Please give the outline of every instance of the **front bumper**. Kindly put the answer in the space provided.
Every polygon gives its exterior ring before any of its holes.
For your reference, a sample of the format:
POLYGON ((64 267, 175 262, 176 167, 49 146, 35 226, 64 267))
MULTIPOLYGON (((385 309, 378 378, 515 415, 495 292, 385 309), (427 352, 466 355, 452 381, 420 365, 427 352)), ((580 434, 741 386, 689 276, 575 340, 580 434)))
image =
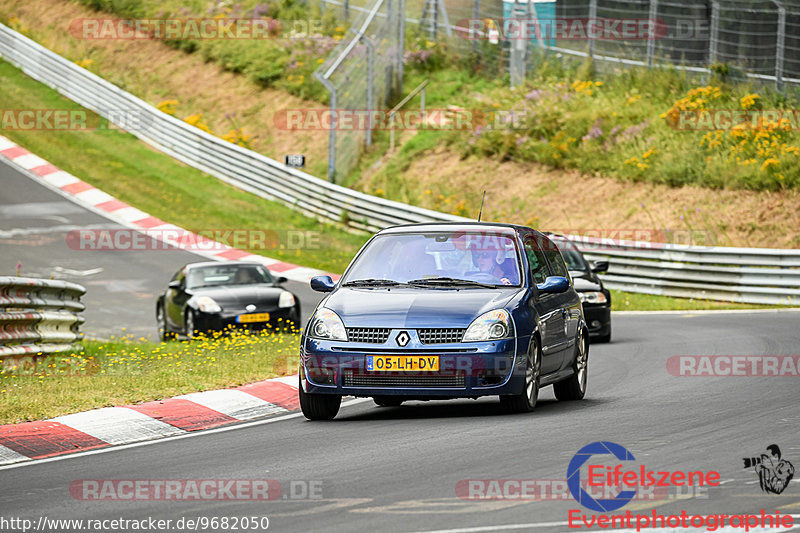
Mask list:
POLYGON ((584 303, 583 308, 585 321, 589 329, 590 337, 597 336, 605 336, 609 334, 611 325, 611 312, 610 305, 605 304, 599 305, 588 305, 584 303))
MULTIPOLYGON (((301 347, 301 385, 305 392, 315 394, 330 394, 369 397, 374 396, 398 396, 421 399, 436 399, 519 394, 524 386, 525 358, 517 354, 520 345, 526 351, 529 339, 507 339, 492 341, 425 345, 420 342, 414 330, 401 330, 410 332, 411 340, 406 347, 373 344, 322 340, 303 337, 301 347), (384 372, 366 369, 367 355, 389 355, 438 357, 439 370, 431 372, 407 371, 384 372)), ((392 331, 389 338, 393 340, 400 329, 392 331)))
POLYGON ((296 328, 299 324, 299 317, 295 307, 283 308, 252 311, 255 313, 269 313, 270 317, 268 322, 263 322, 241 323, 237 321, 237 316, 247 313, 247 311, 234 312, 211 313, 196 312, 195 317, 195 329, 200 332, 221 331, 236 329, 259 330, 269 328, 280 328, 291 326, 293 322, 296 328))

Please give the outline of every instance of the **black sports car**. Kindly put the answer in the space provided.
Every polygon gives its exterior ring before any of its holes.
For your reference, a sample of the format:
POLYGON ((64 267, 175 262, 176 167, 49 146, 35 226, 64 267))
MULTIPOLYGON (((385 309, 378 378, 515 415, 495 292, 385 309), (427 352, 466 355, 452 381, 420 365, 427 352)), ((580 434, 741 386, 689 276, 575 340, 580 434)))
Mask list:
POLYGON ((582 302, 586 321, 589 328, 590 340, 603 343, 611 341, 611 298, 610 293, 604 286, 597 274, 606 272, 609 267, 609 261, 587 261, 574 244, 563 236, 554 234, 547 234, 560 250, 572 277, 574 286, 582 302))
POLYGON ((191 338, 198 333, 223 330, 233 327, 245 327, 251 329, 285 325, 290 321, 299 327, 300 317, 299 298, 279 285, 288 280, 284 277, 274 278, 262 264, 249 262, 212 262, 188 263, 174 275, 165 291, 159 296, 156 306, 156 318, 161 340, 167 340, 178 334, 191 338))

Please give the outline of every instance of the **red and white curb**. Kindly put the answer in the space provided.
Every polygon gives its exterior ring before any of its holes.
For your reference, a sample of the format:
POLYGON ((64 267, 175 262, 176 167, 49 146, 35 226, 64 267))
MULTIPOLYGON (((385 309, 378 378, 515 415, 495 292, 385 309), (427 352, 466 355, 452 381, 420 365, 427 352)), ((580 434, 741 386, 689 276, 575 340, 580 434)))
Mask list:
POLYGON ((298 375, 293 375, 264 381, 229 389, 193 393, 162 400, 119 407, 108 407, 62 416, 47 420, 0 426, 0 466, 112 446, 162 438, 232 424, 296 410, 299 406, 298 389, 298 375))
POLYGON ((181 238, 178 248, 215 260, 241 260, 258 262, 266 266, 269 270, 294 281, 307 282, 313 277, 319 275, 329 275, 335 280, 340 276, 240 250, 195 234, 172 224, 167 223, 119 200, 55 166, 4 137, 0 135, 0 154, 15 165, 31 174, 39 177, 46 184, 71 198, 77 203, 86 207, 125 227, 146 232, 149 237, 156 239, 170 246, 174 246, 174 241, 167 241, 170 232, 180 234, 181 238), (212 247, 202 243, 213 243, 212 247))

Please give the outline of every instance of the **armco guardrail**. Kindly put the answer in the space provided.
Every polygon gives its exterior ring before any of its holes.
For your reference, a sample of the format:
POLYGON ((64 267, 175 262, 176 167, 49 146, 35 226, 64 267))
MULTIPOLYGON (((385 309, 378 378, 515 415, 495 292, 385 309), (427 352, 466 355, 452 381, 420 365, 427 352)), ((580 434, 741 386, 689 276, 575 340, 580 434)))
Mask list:
POLYGON ((670 296, 761 304, 784 305, 800 305, 800 250, 720 247, 703 247, 687 245, 637 242, 568 236, 589 259, 609 259, 610 265, 608 273, 602 277, 607 287, 634 292, 670 296))
MULTIPOLYGON (((279 201, 297 210, 321 219, 339 221, 345 212, 352 226, 370 232, 392 225, 428 221, 463 221, 467 219, 375 197, 332 184, 206 133, 158 110, 150 105, 5 26, 0 23, 0 55, 21 68, 24 72, 137 136, 144 141, 184 162, 245 190, 271 200, 279 201), (135 127, 123 122, 132 116, 140 118, 135 127)), ((602 255, 610 258, 612 266, 605 279, 610 287, 636 292, 739 302, 790 305, 800 305, 799 270, 800 250, 783 250, 689 246, 604 240, 598 245, 585 238, 574 237, 590 257, 602 255)))
POLYGON ((70 282, 17 277, 0 277, 0 357, 54 353, 71 349, 80 336, 79 329, 84 320, 79 314, 85 307, 79 300, 86 291, 84 287, 70 282))

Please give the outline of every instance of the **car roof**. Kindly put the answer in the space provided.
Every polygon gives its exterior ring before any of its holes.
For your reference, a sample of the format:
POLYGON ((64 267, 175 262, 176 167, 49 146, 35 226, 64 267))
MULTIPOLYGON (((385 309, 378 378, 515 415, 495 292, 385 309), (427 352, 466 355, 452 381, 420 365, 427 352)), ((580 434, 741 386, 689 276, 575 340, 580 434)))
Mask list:
POLYGON ((225 262, 217 261, 203 261, 201 262, 188 263, 183 268, 190 269, 209 266, 221 266, 219 265, 229 266, 246 265, 265 266, 259 262, 251 261, 223 261, 225 262))
POLYGON ((392 234, 411 233, 445 231, 484 231, 491 230, 500 233, 510 235, 522 230, 536 232, 536 230, 523 226, 513 224, 489 222, 466 221, 464 222, 427 222, 399 225, 386 228, 376 233, 379 235, 392 234))

